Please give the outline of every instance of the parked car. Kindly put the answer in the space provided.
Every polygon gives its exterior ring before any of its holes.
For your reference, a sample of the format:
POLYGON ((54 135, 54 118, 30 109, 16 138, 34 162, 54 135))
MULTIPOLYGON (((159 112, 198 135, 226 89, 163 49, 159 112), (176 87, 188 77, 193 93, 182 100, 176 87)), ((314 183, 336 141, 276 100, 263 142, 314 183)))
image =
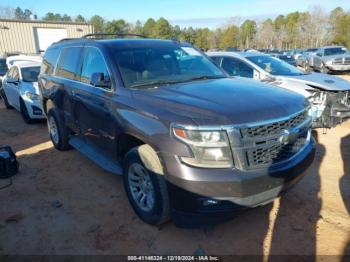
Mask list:
POLYGON ((296 61, 293 57, 294 56, 288 55, 277 55, 276 57, 281 60, 282 60, 287 63, 293 66, 297 66, 296 61))
POLYGON ((345 72, 350 71, 350 54, 346 48, 342 46, 328 46, 317 49, 316 54, 312 58, 313 62, 309 65, 315 70, 317 70, 323 73, 336 72, 345 72))
POLYGON ((6 58, 1 58, 0 56, 0 89, 2 85, 2 79, 6 73, 8 69, 7 66, 6 62, 6 58))
POLYGON ((213 52, 207 54, 214 59, 216 63, 232 76, 237 76, 251 78, 291 90, 303 95, 308 99, 312 106, 311 113, 313 117, 313 127, 317 128, 321 127, 330 128, 342 122, 350 117, 350 82, 337 77, 318 73, 306 73, 280 60, 264 54, 223 52, 213 52))
POLYGON ((17 62, 10 68, 4 77, 3 82, 2 88, 0 90, 0 94, 4 101, 6 108, 10 109, 14 107, 14 108, 20 112, 23 118, 26 123, 32 123, 36 119, 44 119, 45 117, 42 110, 40 101, 38 84, 37 82, 41 64, 33 62, 17 62))
POLYGON ((34 62, 41 63, 42 61, 42 57, 39 55, 31 55, 19 54, 21 55, 16 55, 8 56, 6 59, 6 63, 8 67, 10 67, 16 63, 21 62, 34 62))
POLYGON ((313 64, 313 58, 316 53, 316 52, 318 48, 307 48, 309 49, 305 49, 300 56, 296 59, 297 61, 297 65, 302 67, 306 71, 310 71, 313 64))
POLYGON ((304 97, 292 92, 249 80, 231 78, 199 50, 188 44, 177 41, 149 39, 82 39, 60 41, 48 48, 45 54, 39 79, 44 111, 47 115, 50 138, 57 150, 67 150, 72 146, 108 171, 123 175, 124 184, 130 203, 139 217, 149 224, 161 224, 171 216, 178 226, 198 226, 200 221, 216 224, 220 218, 232 216, 233 211, 258 206, 270 202, 302 177, 314 157, 314 142, 310 133, 311 119, 307 102, 304 97))

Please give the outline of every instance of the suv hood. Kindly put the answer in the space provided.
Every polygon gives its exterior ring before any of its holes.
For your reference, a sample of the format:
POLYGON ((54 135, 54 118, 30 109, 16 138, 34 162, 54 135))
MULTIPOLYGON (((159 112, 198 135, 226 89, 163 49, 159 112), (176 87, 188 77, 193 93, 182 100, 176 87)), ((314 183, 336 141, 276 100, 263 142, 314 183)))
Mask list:
POLYGON ((347 81, 335 76, 319 73, 309 73, 311 74, 307 74, 296 76, 278 76, 278 78, 283 80, 283 79, 288 81, 290 85, 297 84, 305 84, 305 88, 309 88, 310 87, 306 85, 309 85, 315 88, 317 88, 328 91, 345 91, 350 90, 350 82, 347 81))
POLYGON ((158 110, 165 110, 169 113, 191 118, 197 125, 219 125, 242 124, 268 120, 288 116, 304 109, 306 105, 305 98, 296 93, 281 88, 268 85, 251 80, 236 78, 223 78, 225 79, 208 80, 170 85, 165 85, 157 88, 135 91, 133 95, 140 101, 151 104, 156 116, 158 110))

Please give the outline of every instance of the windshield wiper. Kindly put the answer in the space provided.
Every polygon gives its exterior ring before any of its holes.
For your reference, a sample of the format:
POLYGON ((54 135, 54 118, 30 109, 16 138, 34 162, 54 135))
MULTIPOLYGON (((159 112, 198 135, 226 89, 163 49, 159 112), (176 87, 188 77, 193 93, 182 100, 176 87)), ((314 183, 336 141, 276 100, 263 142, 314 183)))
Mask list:
POLYGON ((224 76, 210 76, 202 75, 204 76, 200 76, 196 77, 186 80, 186 82, 194 81, 203 80, 216 79, 227 78, 224 76))
POLYGON ((158 81, 153 81, 145 83, 135 84, 130 86, 130 88, 142 87, 147 86, 164 85, 169 84, 173 84, 180 83, 183 81, 173 80, 175 81, 163 80, 156 80, 158 81))

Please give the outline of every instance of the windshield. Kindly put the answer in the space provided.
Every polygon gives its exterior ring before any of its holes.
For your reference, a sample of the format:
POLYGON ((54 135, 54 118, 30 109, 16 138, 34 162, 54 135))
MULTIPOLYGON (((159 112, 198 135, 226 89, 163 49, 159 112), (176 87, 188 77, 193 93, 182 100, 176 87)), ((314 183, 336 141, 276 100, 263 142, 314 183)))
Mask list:
POLYGON ((302 75, 306 73, 304 73, 293 66, 279 59, 269 56, 252 56, 248 57, 245 57, 249 60, 267 72, 273 75, 292 76, 298 75, 302 75))
POLYGON ((347 49, 343 47, 338 47, 336 48, 326 48, 324 51, 324 55, 327 56, 341 54, 347 53, 347 49))
POLYGON ((222 78, 227 76, 214 63, 194 48, 192 47, 182 47, 177 45, 155 46, 150 46, 119 48, 113 50, 115 60, 119 68, 125 86, 132 88, 146 86, 154 86, 164 84, 168 84, 191 81, 206 79, 222 78))
POLYGON ((26 82, 37 82, 39 73, 40 71, 40 67, 24 67, 26 68, 21 68, 22 78, 23 81, 26 82))

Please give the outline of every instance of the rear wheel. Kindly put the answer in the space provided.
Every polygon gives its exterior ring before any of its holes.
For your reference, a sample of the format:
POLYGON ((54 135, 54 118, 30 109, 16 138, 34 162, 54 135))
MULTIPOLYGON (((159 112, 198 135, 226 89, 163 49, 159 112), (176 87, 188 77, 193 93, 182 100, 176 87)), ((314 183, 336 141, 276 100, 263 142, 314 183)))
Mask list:
POLYGON ((13 108, 9 103, 7 99, 6 95, 3 89, 0 91, 0 94, 4 101, 5 106, 7 109, 11 109, 13 108))
POLYGON ((47 114, 47 120, 48 128, 51 140, 55 148, 61 151, 64 151, 70 149, 71 147, 69 144, 69 132, 68 128, 64 125, 64 122, 61 117, 57 109, 55 108, 51 108, 47 114))
POLYGON ((29 114, 26 106, 23 100, 21 98, 20 103, 20 109, 21 115, 24 121, 28 124, 29 124, 33 123, 33 119, 31 118, 29 114))
POLYGON ((166 182, 164 178, 163 169, 159 159, 155 151, 148 145, 141 145, 130 150, 127 154, 124 161, 124 175, 123 177, 125 189, 130 202, 137 215, 145 222, 154 225, 158 225, 166 222, 169 218, 169 201, 166 182))

